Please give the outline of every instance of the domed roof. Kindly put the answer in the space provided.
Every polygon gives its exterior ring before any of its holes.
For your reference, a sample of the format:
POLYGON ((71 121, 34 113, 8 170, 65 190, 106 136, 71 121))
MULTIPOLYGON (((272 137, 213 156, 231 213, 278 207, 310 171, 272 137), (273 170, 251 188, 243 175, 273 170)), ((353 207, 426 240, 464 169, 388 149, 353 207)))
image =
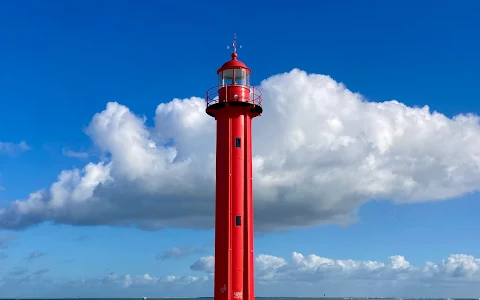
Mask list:
POLYGON ((217 70, 217 74, 224 70, 229 69, 244 69, 251 73, 251 70, 242 62, 238 60, 237 61, 238 54, 235 52, 233 52, 232 55, 232 59, 223 64, 222 67, 217 70))

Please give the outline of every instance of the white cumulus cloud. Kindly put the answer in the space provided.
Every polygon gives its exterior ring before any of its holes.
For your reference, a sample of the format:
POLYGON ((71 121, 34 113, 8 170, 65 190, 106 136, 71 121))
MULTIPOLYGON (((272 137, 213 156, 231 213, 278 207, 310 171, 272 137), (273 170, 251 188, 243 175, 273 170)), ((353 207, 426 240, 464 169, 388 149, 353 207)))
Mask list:
POLYGON ((196 271, 203 271, 207 273, 213 273, 214 271, 214 256, 205 256, 207 257, 202 257, 198 260, 193 263, 190 267, 191 270, 196 271))
MULTIPOLYGON (((480 259, 470 255, 460 254, 454 254, 437 263, 427 262, 422 266, 414 266, 409 263, 404 256, 398 255, 389 256, 386 262, 377 261, 339 260, 324 257, 313 254, 305 255, 294 251, 290 259, 264 254, 260 254, 255 258, 256 276, 257 281, 266 283, 279 282, 297 282, 312 283, 319 282, 328 278, 339 281, 344 280, 402 280, 412 282, 432 282, 438 284, 444 282, 465 282, 480 283, 480 259)), ((206 256, 199 259, 190 266, 192 270, 211 273, 214 267, 214 256, 206 256)))
MULTIPOLYGON (((342 84, 325 75, 309 74, 295 69, 289 72, 270 77, 262 82, 264 114, 254 120, 254 185, 256 228, 260 230, 273 230, 302 226, 311 226, 329 222, 347 223, 355 219, 355 212, 363 204, 372 200, 390 199, 400 203, 446 200, 480 189, 480 129, 478 116, 468 114, 448 118, 440 113, 430 111, 428 107, 409 107, 395 100, 383 102, 368 102, 360 94, 352 93, 342 84)), ((101 161, 88 163, 83 169, 63 170, 49 189, 32 192, 27 199, 12 202, 10 206, 0 209, 0 229, 18 229, 46 221, 69 224, 101 224, 118 225, 133 224, 143 228, 184 227, 211 228, 213 224, 215 125, 214 119, 206 115, 204 99, 194 97, 187 99, 175 99, 157 106, 154 127, 145 126, 145 118, 137 116, 125 106, 117 103, 108 103, 106 109, 93 117, 86 131, 97 148, 104 153, 101 161)))

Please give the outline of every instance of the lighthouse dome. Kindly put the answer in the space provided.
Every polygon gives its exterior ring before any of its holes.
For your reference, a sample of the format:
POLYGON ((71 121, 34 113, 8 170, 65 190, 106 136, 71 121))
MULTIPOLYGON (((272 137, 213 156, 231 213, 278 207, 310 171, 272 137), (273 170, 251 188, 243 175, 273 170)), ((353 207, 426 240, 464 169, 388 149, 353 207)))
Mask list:
POLYGON ((229 69, 243 69, 247 70, 248 73, 251 73, 251 70, 242 62, 237 59, 238 55, 235 51, 233 54, 232 52, 232 59, 223 64, 222 67, 217 70, 217 74, 221 72, 222 71, 229 69))

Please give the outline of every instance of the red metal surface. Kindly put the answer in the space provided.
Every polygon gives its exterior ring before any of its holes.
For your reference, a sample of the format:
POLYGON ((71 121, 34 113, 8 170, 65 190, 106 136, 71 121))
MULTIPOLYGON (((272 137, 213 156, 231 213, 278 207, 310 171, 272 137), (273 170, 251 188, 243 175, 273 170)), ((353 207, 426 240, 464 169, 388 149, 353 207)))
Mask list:
POLYGON ((239 85, 224 85, 213 87, 207 91, 206 99, 207 105, 207 113, 215 118, 217 122, 216 173, 215 251, 214 300, 254 300, 254 252, 252 170, 252 119, 260 114, 251 108, 256 105, 261 106, 262 102, 261 91, 253 86, 239 85), (253 105, 234 105, 234 102, 245 102, 253 105), (226 105, 212 106, 224 101, 226 105))
POLYGON ((206 95, 206 103, 207 107, 220 102, 232 102, 236 101, 243 102, 247 102, 255 105, 262 106, 262 94, 261 90, 253 86, 237 85, 226 85, 222 86, 218 85, 207 90, 206 95), (238 97, 236 100, 232 97, 239 88, 242 89, 248 89, 250 93, 237 93, 238 97), (230 97, 226 97, 222 94, 230 95, 230 97), (222 93, 222 89, 226 90, 222 93))
POLYGON ((245 243, 244 252, 244 286, 243 299, 250 300, 254 300, 254 238, 253 215, 253 195, 252 188, 253 184, 252 161, 252 116, 248 115, 245 118, 244 134, 245 140, 245 157, 244 164, 245 174, 244 172, 245 180, 245 190, 244 211, 245 215, 244 234, 245 243))
POLYGON ((232 207, 231 208, 232 201, 230 192, 232 183, 230 174, 231 164, 231 159, 230 154, 231 148, 231 144, 218 141, 225 140, 229 140, 231 135, 230 123, 229 117, 217 118, 217 140, 216 173, 216 200, 215 223, 215 262, 214 271, 215 275, 214 288, 214 296, 216 300, 231 300, 230 294, 232 285, 230 273, 231 265, 231 241, 230 236, 232 221, 231 215, 232 207))
POLYGON ((251 70, 242 62, 237 59, 237 55, 238 56, 235 52, 233 53, 232 54, 232 59, 223 64, 217 71, 217 74, 224 70, 229 69, 244 69, 251 73, 251 70))

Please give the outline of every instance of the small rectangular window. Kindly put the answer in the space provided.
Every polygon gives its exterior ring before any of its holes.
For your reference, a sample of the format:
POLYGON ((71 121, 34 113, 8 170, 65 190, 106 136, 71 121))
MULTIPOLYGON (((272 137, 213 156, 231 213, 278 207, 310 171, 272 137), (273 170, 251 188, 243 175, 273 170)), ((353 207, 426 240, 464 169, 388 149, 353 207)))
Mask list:
POLYGON ((236 216, 235 222, 236 220, 236 226, 241 226, 241 216, 236 216))
POLYGON ((235 142, 236 148, 240 148, 241 146, 241 138, 236 138, 235 142))

